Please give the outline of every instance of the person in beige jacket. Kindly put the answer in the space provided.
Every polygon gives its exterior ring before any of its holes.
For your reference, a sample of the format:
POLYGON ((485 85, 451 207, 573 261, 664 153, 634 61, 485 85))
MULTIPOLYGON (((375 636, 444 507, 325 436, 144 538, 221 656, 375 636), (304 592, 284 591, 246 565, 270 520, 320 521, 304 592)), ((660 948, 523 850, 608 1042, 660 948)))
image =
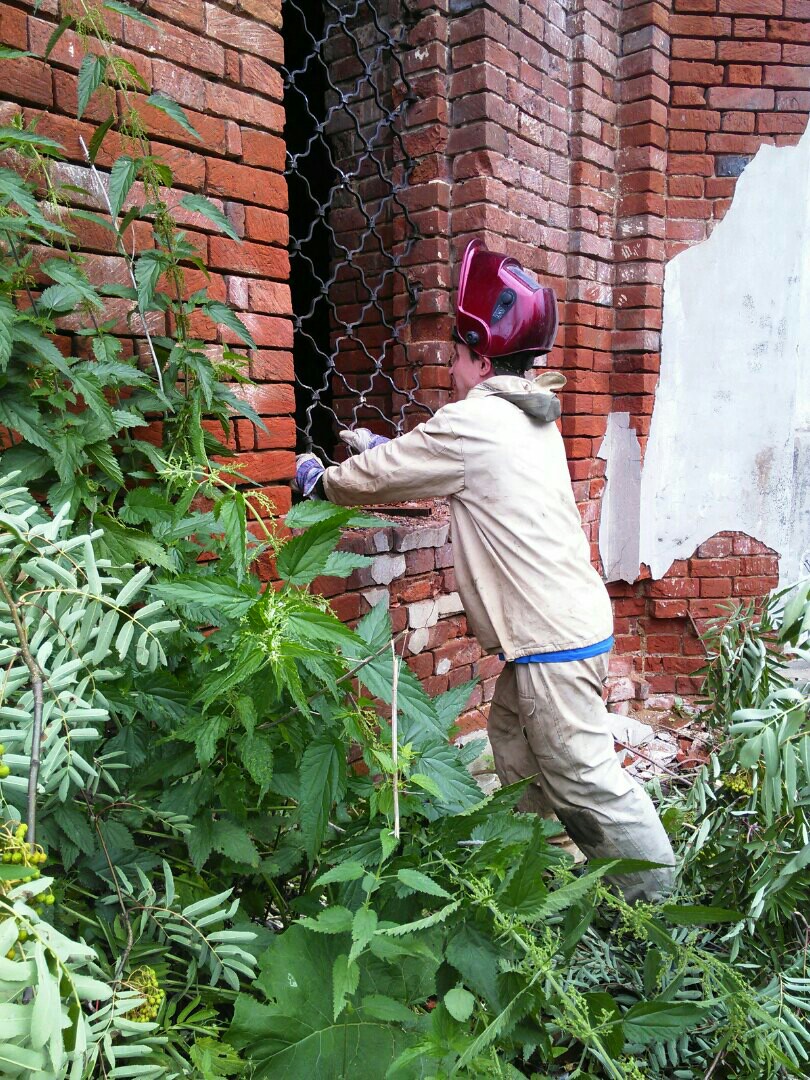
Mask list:
POLYGON ((470 628, 484 650, 506 659, 490 708, 488 727, 497 773, 504 784, 533 777, 520 808, 557 816, 587 857, 644 859, 663 866, 614 878, 628 899, 659 900, 672 890, 674 854, 650 798, 620 767, 602 695, 612 637, 612 609, 605 586, 593 566, 571 485, 563 441, 554 421, 561 411, 554 391, 564 385, 564 376, 547 370, 532 380, 522 376, 534 356, 551 348, 557 324, 553 292, 541 288, 514 262, 473 242, 464 257, 457 306, 457 354, 451 370, 457 399, 411 432, 389 441, 362 428, 341 436, 359 454, 326 470, 312 454, 298 457, 297 484, 305 494, 315 492, 340 505, 362 505, 435 497, 448 497, 456 581, 470 628))

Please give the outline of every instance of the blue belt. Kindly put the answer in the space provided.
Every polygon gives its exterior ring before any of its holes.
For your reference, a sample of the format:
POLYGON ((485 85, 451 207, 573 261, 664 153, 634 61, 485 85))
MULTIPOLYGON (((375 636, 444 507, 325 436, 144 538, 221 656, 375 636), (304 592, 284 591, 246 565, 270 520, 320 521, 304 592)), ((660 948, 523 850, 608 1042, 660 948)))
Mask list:
MULTIPOLYGON (((609 652, 613 648, 614 640, 612 635, 607 638, 591 645, 579 648, 553 652, 539 653, 515 658, 512 662, 517 663, 554 663, 586 659, 609 652)), ((504 660, 504 653, 499 653, 499 659, 504 660)))

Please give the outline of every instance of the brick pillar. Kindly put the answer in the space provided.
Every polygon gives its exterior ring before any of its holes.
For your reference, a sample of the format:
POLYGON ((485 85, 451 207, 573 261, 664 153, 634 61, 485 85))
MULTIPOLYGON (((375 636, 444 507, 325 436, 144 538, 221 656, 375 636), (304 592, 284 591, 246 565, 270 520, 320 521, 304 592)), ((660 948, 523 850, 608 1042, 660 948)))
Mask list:
POLYGON ((598 561, 598 528, 599 502, 604 484, 604 463, 596 458, 610 408, 611 341, 613 329, 612 288, 614 273, 613 229, 616 204, 615 176, 617 149, 617 95, 619 6, 614 3, 577 0, 568 16, 566 29, 571 49, 569 74, 570 156, 566 277, 566 325, 563 331, 564 369, 568 382, 563 398, 562 432, 565 437, 573 486, 594 561, 598 561))

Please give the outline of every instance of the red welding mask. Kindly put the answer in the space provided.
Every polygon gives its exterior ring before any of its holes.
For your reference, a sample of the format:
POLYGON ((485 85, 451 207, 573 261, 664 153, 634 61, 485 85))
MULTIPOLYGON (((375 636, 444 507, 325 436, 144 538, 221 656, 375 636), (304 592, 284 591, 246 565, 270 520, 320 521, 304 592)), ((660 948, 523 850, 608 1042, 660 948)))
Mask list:
POLYGON ((558 327, 556 296, 551 288, 543 287, 512 258, 500 253, 488 251, 481 240, 475 239, 468 244, 462 262, 456 305, 456 333, 461 340, 477 353, 492 358, 518 353, 545 354, 552 348, 558 327))

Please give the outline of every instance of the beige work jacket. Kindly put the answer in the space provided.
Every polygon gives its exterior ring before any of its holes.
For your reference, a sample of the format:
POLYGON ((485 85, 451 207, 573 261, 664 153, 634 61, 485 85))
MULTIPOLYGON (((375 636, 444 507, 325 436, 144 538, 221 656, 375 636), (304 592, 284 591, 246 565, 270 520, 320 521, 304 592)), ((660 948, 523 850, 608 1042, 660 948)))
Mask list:
POLYGON ((608 638, 612 632, 612 608, 603 582, 591 564, 589 548, 572 491, 563 442, 556 424, 537 418, 538 403, 548 400, 549 388, 565 380, 548 371, 534 381, 498 375, 475 387, 464 400, 444 406, 431 419, 404 435, 325 470, 323 481, 326 498, 339 505, 360 505, 449 496, 456 582, 472 631, 486 652, 503 652, 508 660, 529 654, 583 647, 608 638))

